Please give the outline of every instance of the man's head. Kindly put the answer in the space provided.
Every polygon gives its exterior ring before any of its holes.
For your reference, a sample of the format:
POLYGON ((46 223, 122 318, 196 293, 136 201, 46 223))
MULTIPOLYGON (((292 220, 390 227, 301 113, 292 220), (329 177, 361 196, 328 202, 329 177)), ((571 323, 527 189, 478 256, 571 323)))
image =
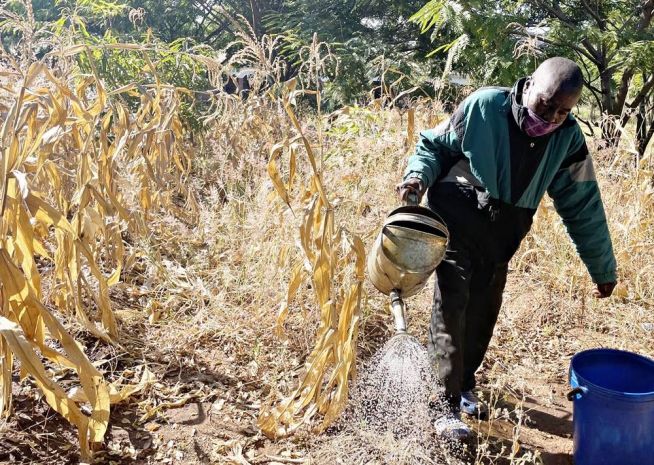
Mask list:
POLYGON ((571 60, 560 57, 554 57, 544 61, 528 79, 524 86, 522 103, 543 119, 549 122, 559 124, 563 122, 580 98, 583 86, 583 77, 579 66, 571 60))

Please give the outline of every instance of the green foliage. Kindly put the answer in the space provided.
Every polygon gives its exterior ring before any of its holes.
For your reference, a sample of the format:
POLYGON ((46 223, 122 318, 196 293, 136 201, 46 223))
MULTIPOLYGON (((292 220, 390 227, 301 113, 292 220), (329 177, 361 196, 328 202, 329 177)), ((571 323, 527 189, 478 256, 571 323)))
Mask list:
POLYGON ((409 18, 409 20, 419 25, 421 34, 435 28, 439 29, 448 21, 444 13, 446 8, 448 5, 446 1, 442 0, 429 0, 419 11, 409 18))
MULTIPOLYGON (((213 59, 214 51, 206 46, 194 44, 190 39, 178 39, 168 44, 149 35, 145 36, 142 43, 147 48, 134 50, 110 47, 119 44, 117 38, 108 33, 101 39, 93 40, 90 54, 79 56, 78 61, 81 71, 89 73, 96 71, 108 85, 112 89, 134 84, 141 88, 157 85, 161 82, 183 89, 187 98, 181 100, 180 116, 187 128, 194 132, 202 131, 203 125, 201 121, 205 112, 209 107, 209 98, 201 98, 207 94, 207 90, 213 87, 207 71, 206 62, 197 58, 202 57, 213 59)), ((139 105, 139 101, 127 99, 128 106, 135 108, 139 105)))
MULTIPOLYGON (((324 3, 312 0, 163 0, 34 0, 36 23, 46 24, 55 35, 93 44, 122 42, 145 43, 152 41, 171 44, 180 39, 188 39, 188 44, 203 44, 218 48, 230 47, 227 53, 234 54, 237 50, 233 45, 246 20, 259 41, 265 35, 282 37, 277 53, 288 63, 284 77, 289 78, 302 73, 303 51, 309 50, 316 34, 318 42, 326 44, 334 57, 334 63, 322 72, 321 80, 325 103, 331 108, 366 99, 380 76, 370 65, 377 58, 389 64, 389 72, 394 73, 394 92, 402 92, 426 81, 442 72, 443 59, 428 59, 427 55, 432 48, 430 37, 419 34, 420 28, 407 19, 423 6, 423 0, 395 0, 387 2, 376 0, 339 0, 324 3)), ((119 80, 131 73, 130 67, 113 54, 100 61, 118 61, 105 65, 110 79, 119 80)))
MULTIPOLYGON (((210 73, 217 74, 219 63, 225 59, 210 47, 182 36, 169 42, 161 40, 151 29, 142 29, 131 5, 111 1, 67 0, 46 1, 41 0, 33 2, 15 1, 8 3, 2 13, 3 20, 0 25, 3 36, 3 43, 10 53, 26 63, 43 57, 55 47, 62 48, 81 45, 88 45, 87 53, 75 54, 76 64, 82 74, 97 74, 109 89, 116 89, 130 85, 143 89, 161 82, 186 90, 187 98, 180 101, 182 119, 188 128, 194 131, 202 129, 201 119, 210 102, 207 91, 220 84, 210 80, 210 73), (115 24, 127 20, 131 26, 128 33, 120 32, 125 25, 115 24)), ((131 108, 137 108, 139 99, 122 93, 119 97, 131 108)))
POLYGON ((388 83, 397 81, 394 91, 399 92, 423 83, 439 72, 440 62, 425 58, 431 47, 429 37, 419 35, 419 27, 405 20, 422 6, 422 1, 358 1, 354 2, 342 0, 318 4, 315 0, 288 0, 283 3, 284 9, 269 12, 262 18, 266 31, 284 35, 283 54, 296 70, 301 62, 299 51, 311 43, 315 33, 321 41, 328 43, 339 61, 338 74, 327 75, 328 80, 324 87, 326 99, 334 107, 366 99, 384 71, 371 63, 382 62, 388 64, 388 70, 395 75, 388 83))
POLYGON ((55 0, 55 5, 61 8, 65 8, 69 10, 77 10, 79 14, 89 18, 104 19, 102 20, 113 18, 124 13, 128 6, 127 4, 114 2, 103 0, 55 0))
POLYGON ((584 69, 587 87, 584 100, 624 125, 635 112, 647 111, 654 96, 654 33, 652 23, 654 0, 610 0, 557 2, 553 0, 427 0, 335 0, 327 3, 314 0, 80 0, 33 0, 33 15, 24 1, 11 0, 5 3, 6 18, 0 25, 2 41, 9 55, 39 58, 48 52, 48 33, 65 42, 95 45, 99 70, 111 83, 151 80, 141 57, 102 46, 124 42, 142 43, 165 55, 154 58, 158 71, 180 86, 199 91, 216 86, 201 69, 180 55, 211 52, 200 45, 226 50, 228 64, 238 67, 248 66, 247 61, 257 59, 256 45, 242 39, 245 33, 252 41, 274 47, 266 52, 270 60, 286 62, 281 78, 288 79, 297 76, 303 83, 311 73, 314 86, 321 89, 322 104, 331 109, 382 94, 390 101, 402 93, 438 95, 441 99, 455 93, 447 87, 449 74, 464 74, 476 85, 510 85, 519 77, 530 74, 545 56, 562 55, 575 59, 584 69), (245 62, 228 58, 250 47, 254 51, 245 62), (329 55, 329 60, 316 67, 316 56, 329 55), (317 43, 324 49, 316 55, 312 53, 317 43))
POLYGON ((617 143, 620 134, 614 124, 624 125, 643 101, 654 99, 654 25, 652 21, 654 10, 654 0, 600 0, 593 2, 578 0, 563 3, 552 0, 524 0, 517 2, 506 0, 481 1, 477 0, 431 0, 410 19, 418 24, 423 32, 432 30, 432 38, 441 45, 438 50, 445 52, 452 43, 440 39, 442 30, 469 36, 469 42, 457 65, 478 82, 507 84, 522 75, 528 74, 545 57, 558 55, 570 57, 580 63, 585 74, 587 94, 585 98, 599 108, 601 113, 613 118, 614 123, 602 124, 603 135, 609 143, 617 143), (627 98, 628 94, 634 97, 630 102, 627 98), (634 79, 640 74, 643 79, 634 79))

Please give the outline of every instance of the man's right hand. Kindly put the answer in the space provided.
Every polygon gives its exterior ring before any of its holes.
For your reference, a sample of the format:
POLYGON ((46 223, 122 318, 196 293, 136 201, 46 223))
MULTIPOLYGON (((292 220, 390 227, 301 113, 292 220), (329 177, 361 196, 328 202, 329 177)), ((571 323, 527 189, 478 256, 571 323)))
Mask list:
POLYGON ((422 181, 418 178, 413 177, 408 179, 400 184, 396 185, 396 191, 402 203, 406 203, 408 199, 409 194, 414 193, 417 197, 417 204, 419 204, 426 189, 422 181))

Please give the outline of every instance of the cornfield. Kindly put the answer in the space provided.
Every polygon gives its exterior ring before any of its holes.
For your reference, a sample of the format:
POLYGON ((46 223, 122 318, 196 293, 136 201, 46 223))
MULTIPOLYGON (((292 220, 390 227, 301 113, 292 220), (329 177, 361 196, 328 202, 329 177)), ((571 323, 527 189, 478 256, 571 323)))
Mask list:
MULTIPOLYGON (((179 93, 174 87, 160 83, 148 87, 130 86, 108 91, 97 75, 77 75, 63 79, 41 62, 32 64, 23 75, 14 75, 13 99, 2 125, 1 246, 0 254, 2 285, 2 385, 1 410, 5 415, 11 409, 11 380, 14 356, 19 361, 22 374, 33 376, 49 405, 78 428, 82 457, 88 458, 94 446, 101 443, 108 424, 110 405, 124 400, 150 379, 146 370, 140 386, 119 386, 107 382, 55 316, 52 307, 80 323, 85 330, 109 344, 120 344, 119 325, 109 297, 110 289, 120 281, 123 270, 131 268, 139 258, 138 249, 127 252, 123 241, 148 235, 147 217, 151 210, 166 208, 191 223, 196 222, 197 206, 193 192, 186 187, 185 179, 193 165, 179 116, 179 93), (74 399, 48 374, 40 356, 48 362, 72 371, 78 376, 80 389, 74 399), (41 282, 44 274, 48 275, 50 294, 44 296, 41 282), (137 111, 130 111, 126 99, 138 99, 137 111), (90 416, 86 416, 77 402, 88 405, 90 416)), ((65 55, 88 52, 84 47, 66 50, 65 55)))
MULTIPOLYGON (((148 221, 153 212, 164 210, 192 227, 198 222, 199 207, 188 179, 193 169, 192 147, 180 116, 182 98, 195 98, 190 91, 161 82, 147 48, 131 44, 115 44, 96 49, 86 45, 75 45, 57 52, 58 60, 81 58, 88 61, 93 73, 69 72, 74 66, 54 68, 41 61, 31 63, 23 73, 18 65, 5 74, 10 101, 2 131, 2 247, 0 251, 3 311, 1 316, 2 384, 1 410, 6 416, 11 411, 13 361, 18 359, 22 376, 32 376, 50 406, 77 428, 82 458, 87 461, 101 445, 109 422, 110 408, 156 381, 152 373, 144 366, 139 383, 124 385, 107 381, 58 318, 74 319, 84 330, 111 346, 121 347, 121 326, 110 298, 111 289, 121 282, 144 258, 139 242, 154 234, 148 221), (155 83, 131 84, 109 90, 96 71, 96 53, 139 53, 155 83), (77 386, 67 390, 56 381, 55 366, 76 374, 77 386), (49 282, 45 294, 41 284, 44 277, 49 282)), ((304 210, 300 238, 302 257, 295 261, 286 298, 279 311, 276 333, 283 338, 283 326, 295 293, 307 278, 313 283, 321 316, 315 347, 306 361, 306 376, 293 395, 262 412, 259 426, 270 437, 287 436, 319 412, 323 417, 322 430, 342 412, 348 395, 348 381, 355 369, 357 332, 363 280, 364 247, 362 241, 336 222, 312 147, 292 109, 291 100, 298 93, 291 84, 284 92, 283 106, 298 135, 270 147, 268 172, 286 209, 297 203, 304 210), (306 186, 294 186, 301 149, 305 150, 311 170, 306 186), (283 155, 289 156, 288 178, 285 183, 276 164, 283 155)), ((252 41, 245 30, 241 38, 246 47, 231 60, 260 60, 269 65, 262 67, 262 82, 280 67, 270 55, 274 45, 252 41)), ((235 99, 227 96, 214 100, 205 117, 208 124, 228 125, 223 116, 235 99)), ((221 80, 219 63, 209 58, 195 54, 192 58, 206 67, 214 82, 221 80)))

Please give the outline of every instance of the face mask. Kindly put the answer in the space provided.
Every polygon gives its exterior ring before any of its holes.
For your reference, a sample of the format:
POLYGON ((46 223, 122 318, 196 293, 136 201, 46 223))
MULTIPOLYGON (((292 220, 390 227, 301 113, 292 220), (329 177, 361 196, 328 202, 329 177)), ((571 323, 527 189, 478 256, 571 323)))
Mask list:
POLYGON ((526 134, 531 137, 539 137, 550 133, 557 129, 562 123, 554 123, 546 121, 526 106, 527 112, 525 116, 522 127, 526 134))
MULTIPOLYGON (((530 137, 538 137, 546 135, 556 130, 562 123, 552 123, 545 120, 538 115, 525 105, 523 105, 527 111, 522 126, 523 131, 530 137)), ((526 95, 523 95, 523 104, 526 100, 526 95)))

